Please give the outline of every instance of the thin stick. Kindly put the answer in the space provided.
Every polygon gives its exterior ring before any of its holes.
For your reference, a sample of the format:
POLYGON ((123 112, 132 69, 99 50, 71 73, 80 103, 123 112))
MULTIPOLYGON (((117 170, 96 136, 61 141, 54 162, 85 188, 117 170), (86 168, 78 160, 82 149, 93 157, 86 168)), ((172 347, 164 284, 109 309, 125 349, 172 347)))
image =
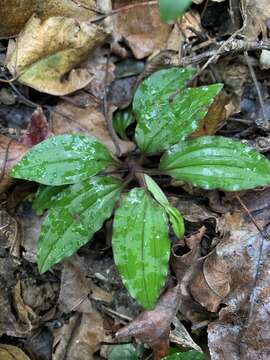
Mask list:
POLYGON ((253 81, 257 92, 260 105, 261 106, 262 114, 264 122, 267 122, 267 117, 265 113, 264 104, 264 103, 260 89, 255 73, 252 65, 247 51, 245 51, 244 54, 245 59, 247 64, 253 81))
POLYGON ((107 100, 108 94, 108 70, 110 55, 108 55, 107 60, 105 78, 104 84, 105 90, 103 105, 104 111, 104 115, 106 122, 108 131, 111 138, 115 147, 116 152, 116 156, 121 156, 121 151, 119 143, 119 139, 114 129, 113 124, 113 114, 111 110, 109 109, 108 104, 108 98, 107 100))
POLYGON ((91 21, 92 22, 100 21, 110 16, 112 16, 120 12, 125 11, 129 11, 136 7, 148 6, 157 5, 158 3, 158 1, 146 1, 144 2, 138 3, 124 6, 114 10, 106 14, 102 15, 91 21))

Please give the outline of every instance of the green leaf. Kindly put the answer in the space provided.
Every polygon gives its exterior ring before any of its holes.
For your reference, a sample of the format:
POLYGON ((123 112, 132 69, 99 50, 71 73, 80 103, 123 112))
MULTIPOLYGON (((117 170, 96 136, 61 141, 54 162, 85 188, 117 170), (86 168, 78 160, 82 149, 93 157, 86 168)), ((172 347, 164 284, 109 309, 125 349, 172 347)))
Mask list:
POLYGON ((50 267, 76 252, 81 246, 85 244, 92 238, 93 234, 101 228, 105 220, 110 217, 116 202, 120 194, 121 182, 111 177, 94 177, 83 182, 75 184, 62 191, 57 201, 57 206, 50 209, 47 217, 42 226, 41 233, 38 242, 38 266, 41 273, 47 271, 50 267))
POLYGON ((135 188, 128 193, 122 201, 120 207, 116 210, 113 228, 113 238, 112 243, 115 262, 124 284, 133 298, 146 309, 153 309, 166 279, 170 250, 170 244, 168 234, 167 218, 164 209, 159 205, 150 197, 145 189, 139 188, 135 188))
POLYGON ((166 21, 175 20, 179 18, 185 12, 192 2, 191 0, 159 0, 159 7, 160 17, 162 21, 166 21))
POLYGON ((169 219, 175 234, 178 238, 180 238, 184 235, 185 231, 185 227, 183 218, 181 214, 178 209, 170 205, 171 206, 166 206, 165 209, 168 215, 169 215, 169 219))
POLYGON ((118 345, 114 346, 111 352, 108 357, 108 360, 138 360, 137 352, 136 351, 135 347, 131 344, 124 344, 122 345, 118 345))
POLYGON ((204 360, 205 358, 203 354, 195 350, 190 350, 190 351, 178 353, 176 353, 167 357, 163 358, 165 360, 204 360))
POLYGON ((119 134, 121 138, 125 139, 127 137, 125 133, 126 130, 129 125, 134 122, 134 120, 132 114, 132 110, 130 107, 124 110, 121 110, 115 112, 113 119, 113 124, 115 131, 119 134))
POLYGON ((82 135, 58 135, 60 136, 51 137, 30 149, 18 164, 12 169, 11 176, 22 179, 34 181, 47 185, 60 185, 76 183, 96 174, 106 169, 109 165, 115 163, 106 147, 93 138, 82 135))
POLYGON ((154 197, 164 208, 169 217, 170 222, 177 237, 182 237, 184 234, 185 230, 184 221, 182 216, 178 209, 177 209, 170 204, 166 196, 158 185, 151 177, 144 173, 144 177, 146 185, 148 189, 152 194, 154 197))
POLYGON ((37 215, 42 215, 46 209, 48 209, 53 206, 57 201, 58 196, 59 198, 59 194, 68 186, 53 186, 39 185, 39 187, 34 200, 32 204, 32 208, 36 211, 37 215))
POLYGON ((253 149, 237 141, 222 137, 216 136, 205 136, 195 139, 180 143, 174 146, 162 156, 160 164, 160 169, 169 175, 179 180, 190 182, 195 186, 201 187, 205 189, 221 189, 227 191, 235 191, 249 189, 270 184, 270 163, 268 159, 253 149))
POLYGON ((219 93, 222 88, 222 84, 217 84, 195 88, 184 88, 185 82, 191 78, 195 71, 193 68, 170 68, 172 69, 161 70, 155 73, 145 80, 137 89, 133 102, 133 109, 138 123, 136 128, 135 137, 137 143, 140 149, 145 153, 157 153, 166 149, 184 139, 196 130, 200 122, 204 117, 215 96, 219 93), (171 94, 183 87, 182 90, 170 100, 171 94))

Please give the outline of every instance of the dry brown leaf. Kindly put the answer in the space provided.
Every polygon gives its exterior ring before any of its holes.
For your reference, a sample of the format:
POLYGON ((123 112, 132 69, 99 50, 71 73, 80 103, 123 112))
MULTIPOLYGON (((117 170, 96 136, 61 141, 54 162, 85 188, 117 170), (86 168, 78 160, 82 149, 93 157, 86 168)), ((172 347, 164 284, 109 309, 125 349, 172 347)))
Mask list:
POLYGON ((10 216, 8 212, 4 210, 0 210, 0 247, 6 248, 10 248, 10 253, 11 255, 16 257, 20 257, 20 228, 19 224, 16 219, 11 216, 10 216))
POLYGON ((21 283, 19 280, 13 290, 13 305, 17 316, 19 321, 26 327, 29 332, 32 330, 33 326, 32 324, 36 322, 38 318, 37 314, 27 305, 25 303, 22 297, 22 294, 21 283))
POLYGON ((11 169, 17 164, 28 149, 28 147, 13 140, 3 135, 0 135, 0 167, 1 171, 0 180, 0 193, 5 191, 12 181, 9 175, 11 169))
POLYGON ((16 283, 15 276, 15 272, 19 264, 15 264, 11 257, 2 258, 1 256, 0 261, 0 272, 1 276, 0 289, 0 337, 4 334, 15 337, 21 336, 25 336, 27 333, 27 327, 23 326, 23 324, 17 322, 16 318, 12 310, 12 306, 11 302, 12 296, 12 290, 16 283))
POLYGON ((105 339, 105 331, 103 325, 103 320, 99 312, 93 308, 91 313, 81 315, 77 313, 68 320, 70 321, 61 328, 55 331, 55 351, 53 355, 53 360, 80 360, 85 359, 90 360, 94 360, 94 353, 99 350, 101 342, 105 339))
MULTIPOLYGON (((91 106, 85 109, 80 108, 68 103, 64 102, 59 104, 56 108, 57 113, 54 112, 52 116, 52 130, 55 135, 69 133, 81 133, 88 134, 94 136, 98 140, 102 142, 110 151, 115 152, 115 147, 113 143, 109 133, 107 129, 107 125, 103 114, 98 111, 96 107, 91 106)), ((134 143, 127 141, 119 140, 119 143, 122 154, 131 151, 134 147, 134 143)))
POLYGON ((175 244, 173 246, 172 250, 171 263, 179 284, 180 284, 184 276, 187 271, 191 266, 198 258, 200 254, 199 244, 204 234, 205 234, 206 229, 203 225, 197 232, 186 237, 175 244))
POLYGON ((86 59, 90 52, 104 41, 108 34, 101 28, 93 24, 65 17, 52 17, 44 21, 34 15, 30 19, 14 44, 13 39, 9 44, 7 59, 7 66, 12 75, 17 77, 19 81, 26 85, 30 86, 41 92, 46 92, 55 95, 64 95, 75 91, 87 85, 92 80, 92 76, 87 69, 75 68, 86 59))
POLYGON ((62 273, 61 284, 60 292, 58 301, 59 307, 63 312, 67 313, 72 311, 76 311, 84 313, 89 313, 93 311, 92 306, 90 298, 96 299, 94 300, 110 303, 112 300, 112 295, 105 291, 100 288, 93 283, 91 279, 86 277, 87 272, 87 268, 85 262, 82 258, 77 255, 72 256, 72 257, 65 261, 64 268, 62 273))
MULTIPOLYGON (((127 43, 136 58, 141 59, 150 55, 157 51, 165 48, 171 31, 171 26, 161 22, 157 5, 150 5, 148 6, 136 6, 130 9, 120 11, 115 15, 113 17, 115 38, 118 40, 122 37, 127 43)), ((144 1, 140 0, 118 0, 114 2, 114 9, 120 8, 127 5, 136 4, 144 1)))
POLYGON ((267 33, 266 21, 270 18, 270 9, 268 0, 242 0, 242 13, 244 20, 244 33, 248 40, 255 41, 258 37, 262 32, 264 39, 267 33))
POLYGON ((20 0, 19 5, 17 1, 12 0, 8 1, 1 2, 0 15, 1 20, 0 25, 0 36, 4 37, 16 35, 20 32, 25 24, 34 13, 38 13, 43 20, 53 16, 60 16, 71 17, 81 21, 88 21, 93 19, 97 16, 94 10, 97 2, 94 0, 78 0, 74 1, 64 0, 45 0, 41 1, 31 0, 20 0))
POLYGON ((168 349, 170 326, 177 312, 179 305, 179 285, 166 291, 160 298, 154 310, 144 311, 129 324, 116 333, 116 338, 134 337, 139 341, 149 345, 154 350, 154 359, 156 360, 160 359, 168 354, 168 349))
POLYGON ((0 344, 0 359, 3 360, 30 360, 30 358, 19 348, 15 346, 11 345, 0 344))
POLYGON ((234 113, 238 111, 232 104, 231 97, 223 91, 216 97, 213 103, 208 110, 207 114, 203 120, 200 124, 199 128, 192 134, 192 137, 197 137, 207 135, 214 135, 222 123, 226 119, 234 113))
MULTIPOLYGON (((211 311, 217 311, 220 304, 224 304, 219 313, 219 319, 208 326, 208 335, 210 352, 212 360, 243 359, 247 360, 258 359, 268 360, 270 355, 269 339, 270 301, 269 264, 270 244, 266 238, 262 246, 262 236, 256 227, 251 221, 248 214, 238 207, 237 211, 225 215, 225 221, 226 230, 224 239, 219 243, 215 249, 194 271, 188 282, 187 287, 192 293, 193 298, 211 311), (262 251, 260 257, 260 249, 261 245, 262 251)), ((269 220, 269 208, 270 192, 268 188, 263 191, 256 191, 248 192, 242 199, 259 225, 267 232, 269 220)))

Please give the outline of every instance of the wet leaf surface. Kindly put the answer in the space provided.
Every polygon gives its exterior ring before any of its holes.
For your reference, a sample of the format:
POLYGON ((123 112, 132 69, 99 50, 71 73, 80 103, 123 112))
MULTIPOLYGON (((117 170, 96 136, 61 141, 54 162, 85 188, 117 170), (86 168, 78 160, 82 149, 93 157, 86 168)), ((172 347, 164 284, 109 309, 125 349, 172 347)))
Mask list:
POLYGON ((133 298, 146 309, 153 308, 160 293, 161 289, 164 285, 167 272, 170 245, 168 235, 167 220, 165 210, 153 200, 151 198, 144 189, 135 188, 128 193, 121 203, 120 207, 116 210, 113 228, 113 237, 112 244, 115 262, 123 282, 126 287, 133 298), (133 226, 136 222, 136 227, 133 226))
POLYGON ((157 71, 142 83, 141 83, 135 94, 133 102, 133 109, 138 123, 135 136, 137 144, 144 153, 156 153, 167 149, 172 145, 184 139, 197 129, 199 123, 204 117, 215 96, 220 92, 222 85, 218 84, 206 86, 199 88, 191 88, 180 90, 184 85, 195 73, 195 69, 189 68, 181 69, 174 68, 170 69, 157 71), (170 98, 176 91, 180 91, 172 99, 170 98))
POLYGON ((47 185, 60 185, 76 183, 96 174, 101 171, 106 169, 113 161, 109 151, 100 143, 93 138, 81 135, 61 135, 47 139, 29 150, 17 166, 12 169, 12 177, 35 181, 47 185))
POLYGON ((54 207, 49 210, 48 215, 42 226, 38 244, 38 264, 40 272, 45 272, 53 265, 76 252, 81 246, 87 243, 91 239, 95 232, 101 228, 105 220, 110 217, 116 202, 120 194, 121 184, 118 180, 108 177, 95 177, 91 179, 71 186, 62 192, 54 207))
POLYGON ((196 186, 208 189, 220 189, 228 191, 235 191, 253 188, 257 186, 262 186, 270 183, 270 178, 269 174, 270 168, 270 163, 268 159, 251 148, 245 145, 227 138, 206 136, 200 138, 180 143, 171 148, 161 159, 160 168, 166 173, 177 179, 189 182, 196 186))

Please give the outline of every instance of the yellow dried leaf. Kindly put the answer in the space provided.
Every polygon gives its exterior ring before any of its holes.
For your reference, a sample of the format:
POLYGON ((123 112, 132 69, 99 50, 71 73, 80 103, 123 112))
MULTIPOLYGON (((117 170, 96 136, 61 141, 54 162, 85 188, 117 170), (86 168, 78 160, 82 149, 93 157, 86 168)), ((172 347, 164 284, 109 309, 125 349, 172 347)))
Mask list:
POLYGON ((85 60, 91 50, 102 43, 108 34, 101 28, 93 24, 78 21, 74 19, 63 17, 52 17, 44 21, 34 15, 26 25, 24 29, 20 34, 15 45, 12 41, 8 51, 7 62, 7 66, 12 75, 18 77, 19 82, 34 88, 39 91, 48 93, 54 95, 65 95, 75 91, 87 85, 91 80, 91 75, 87 69, 75 69, 79 64, 85 60))
POLYGON ((16 0, 7 0, 1 1, 0 12, 0 36, 12 36, 18 34, 26 23, 35 12, 44 20, 49 17, 56 16, 60 16, 71 17, 81 21, 88 21, 93 19, 97 16, 94 11, 96 4, 96 0, 44 0, 40 1, 34 0, 20 0, 19 2, 16 0))
POLYGON ((0 359, 7 360, 30 360, 30 359, 22 350, 15 346, 11 345, 7 345, 1 344, 0 347, 0 359))

